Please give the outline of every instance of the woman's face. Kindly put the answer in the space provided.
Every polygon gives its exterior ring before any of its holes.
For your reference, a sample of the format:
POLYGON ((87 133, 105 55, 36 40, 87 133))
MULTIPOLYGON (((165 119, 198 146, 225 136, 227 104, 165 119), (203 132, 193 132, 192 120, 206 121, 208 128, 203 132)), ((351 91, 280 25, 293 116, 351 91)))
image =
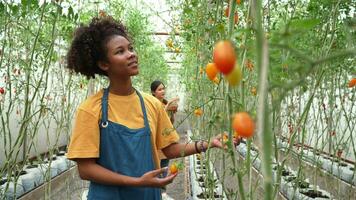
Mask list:
POLYGON ((120 77, 120 78, 133 76, 139 74, 138 65, 138 59, 136 53, 133 48, 130 42, 123 36, 115 35, 108 41, 106 45, 107 49, 107 61, 101 66, 104 66, 103 70, 106 71, 109 77, 120 77))
POLYGON ((154 96, 160 100, 163 100, 165 95, 165 86, 162 84, 160 84, 154 92, 154 96))

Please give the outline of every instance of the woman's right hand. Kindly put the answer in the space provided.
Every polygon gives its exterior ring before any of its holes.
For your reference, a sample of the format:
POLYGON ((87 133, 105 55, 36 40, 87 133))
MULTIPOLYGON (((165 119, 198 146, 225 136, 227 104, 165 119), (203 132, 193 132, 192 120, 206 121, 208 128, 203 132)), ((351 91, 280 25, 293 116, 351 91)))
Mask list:
POLYGON ((177 176, 177 172, 176 174, 171 174, 163 178, 161 178, 158 176, 167 170, 167 167, 159 169, 150 171, 146 173, 139 178, 140 185, 144 186, 153 187, 162 187, 167 185, 173 182, 174 178, 177 176))

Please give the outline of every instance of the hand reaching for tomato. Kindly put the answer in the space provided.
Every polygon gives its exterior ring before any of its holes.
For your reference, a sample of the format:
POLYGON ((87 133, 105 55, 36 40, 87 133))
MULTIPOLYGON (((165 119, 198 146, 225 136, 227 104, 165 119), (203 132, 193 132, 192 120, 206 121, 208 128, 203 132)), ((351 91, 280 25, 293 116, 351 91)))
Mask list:
POLYGON ((177 173, 173 174, 170 174, 163 178, 161 178, 158 176, 167 170, 167 167, 147 172, 138 179, 139 183, 140 186, 157 187, 162 187, 167 185, 173 182, 174 179, 177 175, 177 173))
MULTIPOLYGON (((219 134, 213 138, 212 138, 209 146, 212 147, 227 149, 228 148, 227 143, 229 140, 228 134, 225 132, 221 134, 219 134)), ((232 141, 234 145, 235 146, 239 145, 242 139, 241 137, 233 137, 232 141)))

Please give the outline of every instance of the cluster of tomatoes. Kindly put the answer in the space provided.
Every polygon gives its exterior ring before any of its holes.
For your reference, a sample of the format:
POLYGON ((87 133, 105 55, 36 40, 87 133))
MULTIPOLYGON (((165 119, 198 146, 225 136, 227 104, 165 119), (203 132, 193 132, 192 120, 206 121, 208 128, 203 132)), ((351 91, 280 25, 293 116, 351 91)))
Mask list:
MULTIPOLYGON (((230 5, 228 5, 225 10, 224 15, 227 17, 229 17, 230 13, 230 5)), ((234 24, 237 24, 239 20, 239 16, 237 12, 235 12, 234 15, 234 24)), ((241 1, 240 0, 236 0, 236 4, 239 4, 237 5, 241 4, 241 1)))
POLYGON ((212 81, 216 82, 218 79, 217 75, 220 72, 224 75, 226 79, 231 86, 235 86, 239 84, 242 78, 242 72, 240 67, 236 61, 235 49, 231 41, 221 41, 217 42, 214 48, 213 53, 213 63, 208 63, 205 70, 208 78, 212 81))
MULTIPOLYGON (((219 72, 223 74, 228 82, 232 86, 236 86, 241 82, 242 76, 241 68, 236 61, 236 56, 235 52, 234 47, 231 41, 220 41, 216 43, 213 52, 213 63, 208 63, 205 70, 208 78, 213 81, 216 81, 219 72)), ((235 136, 237 136, 245 138, 249 138, 253 136, 255 128, 255 124, 251 116, 246 112, 239 112, 234 115, 232 126, 235 132, 235 136)))
MULTIPOLYGON (((216 43, 213 52, 213 63, 208 63, 205 70, 208 78, 213 81, 217 79, 217 76, 220 71, 223 74, 230 85, 235 86, 239 84, 242 78, 242 74, 240 66, 237 64, 236 59, 235 51, 232 42, 228 41, 220 41, 216 43)), ((232 125, 235 132, 235 137, 240 136, 238 137, 249 138, 253 136, 255 128, 255 124, 251 116, 246 112, 240 112, 235 114, 232 125)))

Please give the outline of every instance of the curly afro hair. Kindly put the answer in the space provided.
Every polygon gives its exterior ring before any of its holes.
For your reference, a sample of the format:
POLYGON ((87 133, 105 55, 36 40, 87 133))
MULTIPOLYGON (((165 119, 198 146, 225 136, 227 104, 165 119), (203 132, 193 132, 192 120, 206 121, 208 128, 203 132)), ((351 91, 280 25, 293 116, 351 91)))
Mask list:
POLYGON ((115 35, 119 35, 124 37, 130 41, 130 38, 128 34, 125 26, 119 21, 114 20, 111 16, 101 17, 102 18, 95 17, 88 26, 82 25, 76 29, 72 43, 67 55, 67 68, 81 74, 86 76, 88 79, 95 78, 95 74, 103 75, 107 76, 106 72, 100 69, 98 65, 98 61, 106 61, 107 50, 106 45, 109 40, 115 35))

